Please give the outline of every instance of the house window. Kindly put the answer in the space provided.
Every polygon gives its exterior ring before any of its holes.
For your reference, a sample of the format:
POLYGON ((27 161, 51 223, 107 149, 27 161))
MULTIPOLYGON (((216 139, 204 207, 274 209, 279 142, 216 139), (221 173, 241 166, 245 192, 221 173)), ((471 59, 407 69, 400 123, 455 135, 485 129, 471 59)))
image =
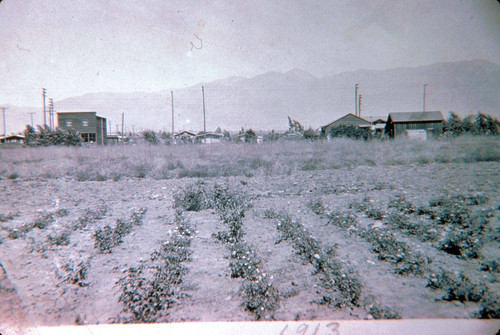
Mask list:
POLYGON ((66 126, 68 127, 72 127, 72 121, 71 120, 67 120, 66 122, 66 126))
POLYGON ((81 133, 80 135, 84 143, 85 142, 96 142, 96 133, 81 133))
POLYGON ((84 121, 86 120, 82 121, 82 125, 85 127, 89 126, 88 125, 88 121, 84 121))

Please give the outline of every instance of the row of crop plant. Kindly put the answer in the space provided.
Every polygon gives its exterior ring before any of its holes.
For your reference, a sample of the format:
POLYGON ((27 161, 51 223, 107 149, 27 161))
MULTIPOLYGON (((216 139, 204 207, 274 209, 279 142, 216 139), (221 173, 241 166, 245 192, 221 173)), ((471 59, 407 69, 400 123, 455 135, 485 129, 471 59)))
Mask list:
POLYGON ((120 320, 124 322, 155 322, 168 316, 168 310, 186 296, 181 285, 188 269, 184 264, 190 261, 192 252, 190 248, 192 239, 196 231, 194 226, 185 217, 182 209, 177 208, 174 220, 176 228, 168 238, 162 242, 161 247, 150 254, 149 259, 140 262, 137 266, 128 268, 126 276, 120 279, 117 283, 121 288, 121 293, 119 300, 124 306, 122 311, 123 315, 120 320))
POLYGON ((257 253, 245 240, 245 232, 243 228, 243 219, 247 210, 251 207, 247 198, 236 192, 231 190, 226 186, 216 185, 210 190, 202 184, 195 184, 188 187, 174 196, 174 203, 179 207, 192 211, 198 211, 209 208, 214 209, 227 229, 212 234, 213 238, 226 245, 230 252, 230 265, 231 277, 243 279, 240 291, 243 299, 242 305, 244 309, 253 314, 256 320, 273 319, 275 311, 279 308, 280 304, 279 290, 273 285, 271 276, 264 270, 264 263, 257 253))
MULTIPOLYGON (((424 242, 437 242, 434 246, 438 249, 465 260, 481 257, 481 247, 485 240, 498 240, 497 233, 490 228, 488 219, 492 216, 493 209, 473 211, 471 207, 487 203, 488 199, 480 195, 442 197, 431 201, 428 207, 417 207, 400 195, 388 203, 388 213, 374 207, 368 197, 361 202, 351 203, 349 211, 343 213, 338 211, 328 211, 318 199, 309 202, 310 209, 316 214, 326 216, 327 222, 362 238, 371 244, 373 252, 377 254, 379 259, 393 263, 397 274, 402 275, 414 275, 427 278, 427 287, 431 289, 439 289, 444 291, 443 300, 451 301, 455 300, 479 303, 480 309, 472 316, 480 318, 497 318, 500 314, 500 296, 482 280, 475 282, 463 273, 454 273, 441 269, 437 271, 432 268, 432 259, 419 252, 414 252, 408 244, 397 237, 396 230, 410 237, 415 237, 424 242), (378 228, 371 225, 367 227, 358 224, 356 212, 363 212, 367 217, 386 223, 378 228), (417 219, 422 215, 428 215, 432 222, 417 219)), ((482 270, 499 272, 498 263, 491 261, 484 261, 481 267, 482 270)))
POLYGON ((324 304, 332 308, 344 308, 363 307, 373 318, 380 319, 395 319, 400 318, 399 314, 389 307, 381 304, 377 302, 374 296, 367 296, 363 298, 363 286, 358 274, 355 269, 349 266, 344 266, 341 261, 337 258, 336 250, 336 246, 331 246, 323 247, 298 220, 294 219, 287 213, 278 213, 270 209, 266 214, 267 217, 276 219, 276 226, 281 235, 280 239, 275 243, 282 243, 284 240, 290 242, 296 253, 314 268, 313 275, 318 275, 321 283, 321 290, 316 292, 322 296, 316 302, 320 304, 324 304))

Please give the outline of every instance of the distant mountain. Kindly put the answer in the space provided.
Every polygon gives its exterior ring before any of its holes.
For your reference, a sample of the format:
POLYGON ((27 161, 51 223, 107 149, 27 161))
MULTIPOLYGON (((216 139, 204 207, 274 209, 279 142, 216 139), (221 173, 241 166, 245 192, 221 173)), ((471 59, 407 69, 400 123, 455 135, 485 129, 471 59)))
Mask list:
MULTIPOLYGON (((268 72, 252 78, 232 77, 181 89, 174 89, 175 131, 183 129, 198 131, 203 129, 203 104, 201 86, 204 86, 207 130, 213 130, 219 127, 230 130, 237 130, 241 127, 266 130, 274 129, 283 130, 288 127, 287 115, 297 120, 307 127, 317 128, 349 113, 354 113, 354 84, 359 83, 359 93, 362 97, 361 115, 368 118, 372 116, 386 117, 389 112, 423 110, 423 85, 426 84, 426 110, 441 110, 446 118, 451 110, 463 116, 481 111, 500 118, 500 65, 481 60, 443 63, 411 68, 399 68, 388 70, 360 70, 317 78, 302 70, 296 69, 284 73, 268 72)), ((170 90, 151 93, 94 93, 54 102, 57 111, 94 111, 110 120, 113 133, 121 122, 121 114, 125 114, 125 126, 127 130, 156 129, 171 130, 171 107, 170 90)), ((41 108, 22 108, 10 106, 8 115, 19 113, 24 121, 16 123, 15 119, 8 120, 9 129, 23 129, 31 111, 41 113, 41 108)))

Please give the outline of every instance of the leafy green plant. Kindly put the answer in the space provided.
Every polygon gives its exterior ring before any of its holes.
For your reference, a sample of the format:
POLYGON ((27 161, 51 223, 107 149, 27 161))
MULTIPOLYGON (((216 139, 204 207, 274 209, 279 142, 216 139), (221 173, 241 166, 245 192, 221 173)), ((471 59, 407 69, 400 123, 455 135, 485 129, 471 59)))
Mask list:
POLYGON ((321 200, 322 199, 311 199, 308 204, 308 206, 312 211, 314 213, 318 215, 322 215, 325 214, 326 210, 321 200))
POLYGON ((65 230, 59 234, 54 236, 50 235, 47 237, 49 244, 59 246, 66 246, 70 244, 70 237, 71 231, 67 230, 65 230))
POLYGON ((65 264, 63 268, 68 274, 65 280, 70 283, 83 287, 90 285, 85 281, 87 279, 90 263, 81 261, 77 265, 73 264, 73 265, 69 263, 65 264))
POLYGON ((254 314, 257 320, 260 320, 274 317, 274 312, 280 307, 280 297, 279 292, 272 284, 266 274, 263 274, 254 281, 246 281, 243 285, 242 289, 244 296, 244 300, 243 305, 245 309, 254 314))

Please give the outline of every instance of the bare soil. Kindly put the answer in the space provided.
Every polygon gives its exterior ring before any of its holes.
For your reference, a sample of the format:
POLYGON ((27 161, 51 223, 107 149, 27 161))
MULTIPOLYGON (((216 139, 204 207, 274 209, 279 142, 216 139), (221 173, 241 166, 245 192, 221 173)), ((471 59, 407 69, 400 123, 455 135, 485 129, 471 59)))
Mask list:
MULTIPOLYGON (((274 218, 266 218, 266 210, 286 211, 300 222, 322 246, 336 245, 338 258, 347 266, 356 270, 363 286, 363 296, 372 295, 380 303, 391 308, 403 318, 473 318, 481 307, 479 303, 442 300, 443 291, 426 288, 429 272, 441 269, 465 273, 470 278, 487 284, 490 290, 499 293, 498 273, 480 270, 483 261, 499 259, 498 240, 491 240, 483 247, 480 259, 461 259, 436 248, 436 242, 423 242, 415 237, 396 231, 398 238, 431 259, 431 269, 422 276, 404 276, 396 274, 391 263, 379 259, 368 242, 357 235, 327 223, 327 216, 314 214, 307 204, 312 200, 320 200, 329 211, 347 212, 351 204, 369 197, 373 206, 386 211, 389 201, 399 194, 417 206, 427 206, 429 201, 445 194, 482 194, 490 200, 476 208, 495 211, 489 224, 493 232, 499 228, 500 181, 499 162, 423 164, 345 168, 297 172, 282 176, 170 179, 166 180, 132 179, 80 182, 70 178, 22 180, 0 180, 0 214, 12 214, 13 218, 1 223, 0 242, 0 324, 5 328, 124 322, 123 305, 119 300, 121 288, 116 282, 125 276, 128 268, 136 266, 162 244, 175 228, 173 193, 199 181, 209 188, 216 183, 224 184, 245 195, 251 205, 243 220, 246 243, 252 247, 263 261, 263 267, 281 296, 280 308, 274 313, 274 320, 362 320, 372 317, 363 306, 339 308, 318 304, 320 279, 312 273, 314 268, 299 257, 287 240, 278 244, 279 235, 274 218), (111 253, 100 254, 94 246, 93 234, 98 229, 129 217, 133 210, 148 208, 142 225, 137 225, 111 253), (105 206, 107 213, 83 229, 70 230, 69 245, 52 245, 47 238, 59 234, 83 217, 88 209, 93 210, 105 206), (44 213, 53 214, 54 219, 43 229, 33 228, 23 237, 12 239, 7 236, 13 229, 34 221, 44 213), (88 273, 82 287, 67 280, 66 265, 77 265, 81 262, 88 265, 88 273)), ((190 262, 185 263, 189 270, 183 278, 182 291, 186 293, 163 315, 159 322, 206 321, 252 321, 255 317, 242 307, 241 278, 230 278, 230 250, 211 235, 224 229, 222 221, 212 208, 196 212, 185 212, 186 219, 197 229, 190 246, 192 253, 190 262)), ((383 225, 359 212, 356 217, 361 224, 383 225)))

